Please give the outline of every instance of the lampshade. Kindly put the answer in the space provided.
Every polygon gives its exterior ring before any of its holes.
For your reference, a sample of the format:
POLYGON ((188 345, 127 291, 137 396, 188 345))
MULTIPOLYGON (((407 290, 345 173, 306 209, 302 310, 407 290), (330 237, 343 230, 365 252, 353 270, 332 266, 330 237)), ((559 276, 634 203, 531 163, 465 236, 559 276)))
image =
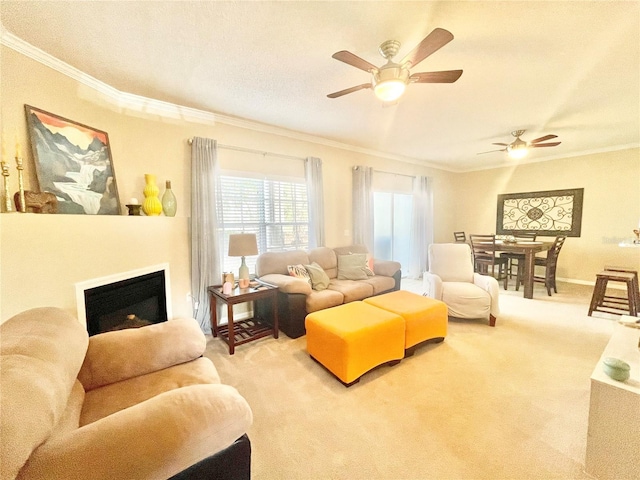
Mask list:
POLYGON ((241 257, 253 255, 258 255, 257 243, 255 234, 231 234, 229 237, 229 244, 228 255, 232 257, 241 257))

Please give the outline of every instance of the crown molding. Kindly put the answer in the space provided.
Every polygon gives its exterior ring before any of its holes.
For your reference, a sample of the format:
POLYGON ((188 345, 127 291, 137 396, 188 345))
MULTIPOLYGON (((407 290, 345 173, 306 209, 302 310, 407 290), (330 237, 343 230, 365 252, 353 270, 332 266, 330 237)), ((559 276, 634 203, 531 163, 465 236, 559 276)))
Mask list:
POLYGON ((195 123, 203 123, 209 125, 215 125, 216 115, 212 113, 149 98, 121 91, 89 75, 30 44, 9 32, 1 25, 0 43, 15 51, 32 59, 39 63, 52 69, 98 92, 120 109, 128 109, 174 119, 178 118, 195 123))
POLYGON ((284 128, 235 117, 227 116, 220 114, 216 114, 216 121, 219 123, 281 136, 293 139, 317 144, 377 157, 436 169, 453 172, 453 169, 446 169, 439 165, 433 164, 426 161, 410 157, 401 156, 349 144, 343 143, 312 135, 290 130, 284 128))

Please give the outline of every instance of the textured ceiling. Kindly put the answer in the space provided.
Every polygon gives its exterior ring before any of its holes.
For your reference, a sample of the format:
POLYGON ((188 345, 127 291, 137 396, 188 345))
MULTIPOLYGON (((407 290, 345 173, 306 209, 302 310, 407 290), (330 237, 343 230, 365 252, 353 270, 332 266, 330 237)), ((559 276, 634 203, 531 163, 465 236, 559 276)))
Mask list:
POLYGON ((561 146, 533 150, 526 161, 537 161, 640 145, 640 1, 545 1, 343 2, 339 1, 239 2, 197 1, 164 2, 146 1, 108 2, 0 1, 1 22, 7 31, 34 46, 120 91, 271 125, 454 170, 472 170, 513 163, 501 152, 476 155, 495 148, 491 142, 511 142, 511 130, 526 129, 524 140, 556 133, 561 146), (454 40, 413 68, 411 72, 464 69, 462 77, 454 84, 411 84, 397 105, 383 106, 368 89, 330 100, 326 94, 370 81, 367 73, 331 58, 339 49, 349 51, 378 66, 385 62, 376 50, 387 38, 401 41, 400 59, 437 26, 453 32, 454 40))

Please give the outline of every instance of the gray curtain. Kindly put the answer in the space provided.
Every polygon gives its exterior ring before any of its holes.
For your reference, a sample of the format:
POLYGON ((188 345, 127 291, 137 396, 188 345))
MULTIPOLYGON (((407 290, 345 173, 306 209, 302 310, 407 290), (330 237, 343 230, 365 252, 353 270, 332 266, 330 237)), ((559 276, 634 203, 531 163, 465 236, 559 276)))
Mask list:
POLYGON ((373 203, 373 189, 372 185, 373 177, 373 168, 364 166, 353 167, 352 177, 353 229, 353 244, 364 244, 372 255, 373 253, 374 242, 373 203))
POLYGON ((309 237, 309 248, 315 248, 321 246, 325 246, 324 221, 323 186, 322 167, 321 158, 309 157, 305 159, 305 174, 308 196, 309 237))
POLYGON ((411 251, 407 274, 409 278, 417 279, 421 277, 423 272, 427 270, 428 247, 432 243, 434 238, 433 219, 433 202, 432 179, 424 176, 414 178, 413 207, 412 232, 411 245, 411 251))
POLYGON ((221 276, 217 227, 216 202, 218 174, 217 145, 215 140, 197 137, 192 140, 191 171, 191 289, 193 301, 193 316, 199 323, 202 330, 206 333, 210 332, 210 311, 207 287, 221 282, 221 276))

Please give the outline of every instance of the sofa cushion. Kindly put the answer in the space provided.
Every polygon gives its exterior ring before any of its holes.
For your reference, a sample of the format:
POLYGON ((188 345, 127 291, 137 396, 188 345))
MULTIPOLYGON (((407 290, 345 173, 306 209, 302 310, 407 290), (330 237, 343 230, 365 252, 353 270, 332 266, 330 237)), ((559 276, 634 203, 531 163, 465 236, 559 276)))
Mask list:
POLYGON ((490 315, 491 298, 488 292, 472 283, 462 282, 443 282, 442 300, 448 307, 448 312, 449 316, 457 318, 481 318, 485 319, 490 315))
POLYGON ((330 284, 329 289, 337 291, 344 295, 344 303, 346 303, 357 300, 361 300, 373 295, 373 286, 365 281, 342 280, 336 279, 332 279, 330 284))
POLYGON ((299 250, 294 251, 278 252, 267 252, 258 256, 256 264, 256 276, 260 278, 269 274, 277 274, 288 275, 288 265, 305 264, 311 263, 308 255, 305 251, 299 250))
POLYGON ((309 257, 310 263, 314 262, 321 266, 329 278, 332 279, 337 277, 337 256, 333 249, 326 247, 319 247, 311 250, 309 253, 309 257))
POLYGON ((217 384, 202 384, 171 390, 78 429, 70 434, 44 443, 34 451, 18 478, 31 480, 74 479, 108 480, 119 479, 166 479, 230 445, 238 438, 247 432, 252 422, 252 412, 246 400, 232 386, 217 384))
POLYGON ((2 394, 2 414, 0 418, 0 429, 3 438, 0 454, 0 478, 15 478, 35 448, 46 440, 64 415, 70 395, 87 350, 88 336, 86 328, 74 317, 63 309, 47 307, 31 309, 12 317, 0 326, 1 355, 0 364, 0 390, 2 394))
POLYGON ((309 265, 304 265, 310 277, 312 286, 313 289, 319 291, 327 289, 329 285, 330 281, 329 277, 321 266, 314 262, 309 265))
POLYGON ((56 425, 49 438, 48 441, 57 437, 67 435, 75 430, 79 428, 81 412, 83 407, 85 396, 85 391, 80 381, 76 380, 73 387, 64 413, 61 419, 56 425))
POLYGON ((212 362, 208 358, 202 357, 190 362, 175 366, 107 385, 90 391, 86 393, 79 424, 83 426, 149 399, 164 392, 189 385, 208 384, 220 384, 220 378, 212 362))
POLYGON ((383 292, 391 290, 395 287, 395 279, 391 277, 377 275, 372 277, 368 277, 368 279, 363 281, 373 286, 373 295, 377 295, 383 292))
POLYGON ((309 313, 336 306, 344 303, 344 296, 341 292, 329 289, 327 289, 320 291, 312 291, 306 298, 306 312, 309 313))
POLYGON ((474 274, 472 255, 470 245, 463 243, 449 243, 445 244, 430 244, 428 250, 429 272, 437 275, 441 278, 443 282, 473 282, 474 274))
POLYGON ((367 266, 366 254, 352 254, 348 255, 338 255, 338 273, 337 278, 340 280, 366 280, 369 276, 373 276, 373 272, 371 272, 367 266))
POLYGON ((99 334, 91 337, 85 360, 78 377, 87 391, 109 384, 193 360, 203 354, 206 347, 206 339, 197 322, 192 319, 175 319, 148 326, 99 334), (127 352, 136 351, 138 357, 136 362, 131 362, 127 352))
POLYGON ((401 265, 399 262, 388 260, 374 260, 372 269, 375 274, 385 276, 392 277, 401 270, 401 265))
POLYGON ((359 244, 352 245, 343 247, 338 247, 333 249, 337 256, 338 255, 361 254, 368 254, 369 252, 366 246, 359 244))

